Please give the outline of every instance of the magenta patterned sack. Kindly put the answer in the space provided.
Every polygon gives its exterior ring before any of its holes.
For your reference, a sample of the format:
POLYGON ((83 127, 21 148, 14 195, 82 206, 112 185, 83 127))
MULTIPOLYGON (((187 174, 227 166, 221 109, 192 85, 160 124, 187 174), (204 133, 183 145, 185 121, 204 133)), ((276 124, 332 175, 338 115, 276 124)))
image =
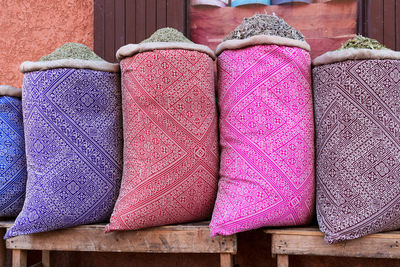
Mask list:
POLYGON ((400 186, 399 182, 400 158, 400 53, 388 50, 349 49, 329 52, 315 59, 313 72, 317 150, 316 168, 317 186, 316 202, 319 227, 325 234, 325 241, 330 243, 357 238, 368 234, 400 228, 400 186))
POLYGON ((220 178, 217 198, 210 227, 212 236, 233 234, 239 232, 266 226, 284 226, 306 224, 312 218, 314 206, 314 170, 313 121, 311 87, 309 46, 306 42, 273 36, 256 36, 242 40, 231 40, 223 42, 217 49, 219 78, 218 91, 220 114, 220 139, 221 153, 220 178))

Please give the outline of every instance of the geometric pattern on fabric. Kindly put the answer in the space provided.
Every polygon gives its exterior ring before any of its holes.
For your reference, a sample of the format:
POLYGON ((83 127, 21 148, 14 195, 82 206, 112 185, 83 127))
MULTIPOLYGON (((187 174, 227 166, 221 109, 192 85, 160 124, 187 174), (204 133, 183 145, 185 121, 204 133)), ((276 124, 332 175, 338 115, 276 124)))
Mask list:
POLYGON ((317 156, 316 163, 317 185, 317 216, 320 229, 325 233, 325 240, 330 243, 357 238, 368 234, 400 228, 400 115, 400 60, 348 60, 342 62, 319 66, 313 70, 316 129, 316 140, 317 156))
POLYGON ((24 134, 22 116, 22 108, 21 99, 19 98, 7 96, 0 96, 0 217, 16 217, 21 210, 24 202, 27 175, 26 166, 24 134))
POLYGON ((21 235, 47 231, 79 225, 105 221, 109 218, 118 195, 122 171, 122 117, 120 87, 120 77, 118 73, 96 71, 84 69, 60 68, 43 71, 29 72, 24 75, 23 90, 23 105, 28 179, 24 206, 13 227, 7 231, 5 238, 21 235))
POLYGON ((171 50, 157 50, 137 54, 121 61, 123 122, 124 136, 124 160, 123 175, 120 194, 111 217, 110 224, 106 226, 106 231, 121 230, 131 230, 161 225, 201 220, 210 218, 216 195, 219 163, 218 146, 216 104, 214 81, 213 60, 206 54, 196 51, 175 49, 171 50))
POLYGON ((308 223, 312 217, 314 200, 314 167, 313 118, 311 84, 310 56, 308 52, 300 48, 272 45, 255 45, 243 49, 225 50, 218 58, 218 93, 220 116, 220 140, 221 152, 220 175, 217 197, 210 226, 211 235, 228 235, 265 226, 278 226, 299 225, 308 223))

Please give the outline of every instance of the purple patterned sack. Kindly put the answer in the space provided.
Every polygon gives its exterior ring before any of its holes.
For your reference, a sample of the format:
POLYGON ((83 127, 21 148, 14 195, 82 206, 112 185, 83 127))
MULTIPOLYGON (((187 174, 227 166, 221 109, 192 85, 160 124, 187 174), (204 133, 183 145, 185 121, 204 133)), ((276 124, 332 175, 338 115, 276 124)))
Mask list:
POLYGON ((327 53, 313 61, 315 66, 313 71, 317 149, 316 169, 317 179, 317 215, 320 228, 325 234, 325 240, 330 243, 357 238, 368 234, 400 228, 400 53, 391 51, 362 49, 349 49, 327 53))
POLYGON ((119 192, 122 164, 122 142, 120 84, 119 66, 104 62, 92 63, 87 60, 66 60, 62 64, 58 61, 22 63, 21 70, 25 72, 23 87, 23 107, 25 128, 26 150, 28 177, 26 199, 22 211, 17 218, 13 227, 7 231, 5 238, 21 235, 104 221, 109 219, 119 192), (55 64, 61 68, 53 68, 55 64))
POLYGON ((15 217, 21 211, 24 201, 27 176, 26 165, 24 136, 22 116, 21 89, 4 85, 0 85, 0 217, 15 217))

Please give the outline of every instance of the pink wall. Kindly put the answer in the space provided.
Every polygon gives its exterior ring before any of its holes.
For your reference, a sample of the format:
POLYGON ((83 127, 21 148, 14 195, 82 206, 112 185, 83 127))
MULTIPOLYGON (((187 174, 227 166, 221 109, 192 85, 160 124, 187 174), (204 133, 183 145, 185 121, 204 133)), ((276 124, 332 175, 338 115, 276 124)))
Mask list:
POLYGON ((66 42, 79 42, 93 48, 93 0, 2 0, 0 3, 0 84, 8 84, 21 88, 23 75, 19 71, 19 65, 24 61, 36 61, 42 56, 49 53, 66 42))

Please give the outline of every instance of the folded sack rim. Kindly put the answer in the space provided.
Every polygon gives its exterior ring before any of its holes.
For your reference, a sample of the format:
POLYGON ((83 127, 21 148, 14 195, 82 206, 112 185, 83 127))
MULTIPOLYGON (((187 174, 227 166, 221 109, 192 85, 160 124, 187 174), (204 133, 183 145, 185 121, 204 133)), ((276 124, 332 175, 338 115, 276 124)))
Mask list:
POLYGON ((348 60, 371 60, 376 59, 380 60, 385 59, 400 60, 400 52, 387 49, 376 50, 372 49, 358 48, 350 48, 346 49, 327 52, 315 58, 312 63, 314 67, 315 66, 331 64, 348 60))
POLYGON ((23 62, 20 66, 20 72, 25 73, 36 71, 42 71, 59 68, 65 68, 88 69, 109 72, 119 72, 120 69, 119 64, 116 64, 103 61, 86 60, 78 59, 61 59, 59 60, 43 61, 35 62, 27 61, 23 62))
POLYGON ((188 43, 182 42, 150 42, 152 43, 132 44, 128 44, 124 46, 120 47, 116 53, 116 58, 120 61, 126 57, 130 57, 138 53, 146 52, 156 50, 160 50, 179 49, 196 51, 204 53, 210 56, 213 60, 217 59, 214 53, 208 46, 197 44, 188 43))
POLYGON ((289 38, 279 36, 271 35, 254 35, 256 36, 249 37, 245 39, 237 39, 227 40, 222 42, 217 46, 216 51, 217 56, 221 54, 225 50, 241 49, 249 46, 258 45, 275 45, 286 46, 297 47, 305 50, 309 52, 311 49, 309 44, 305 41, 297 40, 289 38))
POLYGON ((5 96, 18 97, 22 97, 22 90, 21 88, 17 88, 9 85, 0 85, 0 96, 5 96))

